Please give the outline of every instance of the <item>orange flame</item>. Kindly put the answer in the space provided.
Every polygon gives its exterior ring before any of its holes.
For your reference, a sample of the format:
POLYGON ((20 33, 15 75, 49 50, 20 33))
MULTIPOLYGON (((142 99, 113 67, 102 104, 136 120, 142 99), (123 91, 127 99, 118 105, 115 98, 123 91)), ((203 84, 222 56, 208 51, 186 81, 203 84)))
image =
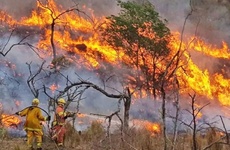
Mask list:
POLYGON ((136 119, 132 120, 132 122, 135 127, 139 127, 147 129, 151 134, 153 136, 161 133, 161 125, 159 123, 147 121, 148 120, 139 120, 136 119))
POLYGON ((52 92, 56 92, 54 91, 57 90, 59 86, 55 84, 53 84, 49 87, 52 92))
POLYGON ((161 127, 159 123, 156 123, 146 122, 146 129, 152 133, 153 135, 161 133, 161 127))
POLYGON ((86 117, 86 115, 81 113, 78 113, 77 116, 78 118, 82 118, 86 117))
POLYGON ((17 116, 10 115, 4 114, 2 114, 0 119, 2 124, 4 125, 2 126, 9 127, 10 127, 18 125, 21 121, 17 116))
MULTIPOLYGON (((84 17, 82 17, 73 11, 69 11, 68 13, 64 13, 60 16, 57 16, 63 12, 64 12, 63 8, 58 7, 53 0, 50 0, 45 6, 38 2, 37 3, 37 9, 32 12, 30 17, 24 17, 20 20, 16 20, 6 13, 0 10, 0 21, 11 27, 15 26, 29 27, 35 30, 39 29, 42 33, 37 45, 40 49, 44 50, 51 55, 52 53, 50 49, 50 41, 51 31, 50 26, 54 20, 55 21, 54 40, 57 48, 72 54, 74 55, 74 59, 71 61, 77 61, 77 67, 82 67, 78 64, 82 64, 89 69, 93 69, 103 67, 100 61, 103 60, 114 65, 114 66, 119 67, 119 62, 122 61, 128 64, 132 60, 121 50, 118 52, 108 45, 99 41, 100 37, 99 33, 95 32, 98 27, 105 22, 108 22, 103 18, 96 18, 93 16, 92 21, 84 17), (82 56, 76 59, 75 56, 82 56), (46 9, 51 8, 53 9, 46 9)), ((230 79, 226 78, 220 73, 211 74, 208 69, 200 69, 190 56, 190 51, 198 52, 203 55, 215 58, 230 59, 229 47, 226 42, 222 41, 222 47, 218 47, 214 45, 208 44, 196 37, 192 37, 187 40, 189 41, 181 43, 181 50, 184 50, 183 57, 180 63, 181 68, 178 69, 177 74, 181 88, 180 93, 186 93, 193 91, 200 95, 205 96, 211 100, 217 99, 222 105, 230 105, 230 101, 228 98, 230 95, 230 89, 229 87, 230 79)), ((180 33, 175 32, 170 44, 172 49, 171 56, 175 54, 179 47, 180 43, 180 33)), ((147 31, 139 30, 139 34, 146 37, 154 38, 154 31, 147 31)), ((149 67, 151 64, 151 56, 141 49, 144 55, 149 62, 149 67)), ((147 95, 146 91, 141 91, 143 97, 147 95)), ((161 68, 165 68, 165 64, 160 64, 158 64, 161 68)), ((146 28, 152 24, 145 23, 146 28)), ((135 80, 132 76, 127 78, 135 80)), ((143 77, 141 80, 145 80, 143 77)), ((144 63, 140 61, 140 63, 144 63)))

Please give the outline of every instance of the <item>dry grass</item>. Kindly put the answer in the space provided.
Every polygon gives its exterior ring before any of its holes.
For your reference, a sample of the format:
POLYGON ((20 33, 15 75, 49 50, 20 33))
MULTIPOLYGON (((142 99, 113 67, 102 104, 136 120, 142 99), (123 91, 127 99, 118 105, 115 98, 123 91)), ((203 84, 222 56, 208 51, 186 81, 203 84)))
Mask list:
POLYGON ((93 145, 103 137, 105 136, 105 131, 101 123, 97 121, 93 121, 90 127, 86 130, 82 132, 78 132, 69 124, 67 124, 68 131, 67 132, 65 138, 65 146, 68 147, 75 148, 83 150, 91 150, 93 145))
MULTIPOLYGON (((96 121, 94 121, 88 129, 80 133, 75 130, 70 124, 67 124, 67 128, 68 130, 66 134, 65 141, 66 150, 154 150, 158 150, 163 149, 163 139, 161 135, 154 134, 145 129, 130 128, 125 134, 124 132, 122 137, 120 130, 117 130, 112 133, 110 137, 106 137, 106 132, 101 123, 96 121)), ((220 138, 221 134, 214 129, 210 128, 205 135, 197 135, 197 140, 198 150, 201 150, 208 145, 214 142, 220 138)), ((26 150, 26 146, 25 141, 21 138, 10 138, 6 136, 0 142, 1 146, 0 149, 15 150, 26 150)), ((178 141, 175 146, 175 150, 192 150, 192 138, 191 134, 184 133, 178 136, 178 141)), ((53 150, 57 149, 55 143, 47 137, 44 139, 43 148, 45 150, 53 150)), ((228 145, 219 144, 215 144, 208 150, 229 150, 230 148, 228 145)), ((168 147, 171 147, 172 145, 170 137, 168 137, 168 147)))

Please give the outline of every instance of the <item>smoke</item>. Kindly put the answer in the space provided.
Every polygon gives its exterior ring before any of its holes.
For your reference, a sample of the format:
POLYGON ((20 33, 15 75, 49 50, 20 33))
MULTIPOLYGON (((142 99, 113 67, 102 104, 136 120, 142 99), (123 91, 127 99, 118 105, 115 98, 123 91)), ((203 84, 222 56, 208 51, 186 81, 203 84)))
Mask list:
POLYGON ((26 0, 23 1, 23 2, 19 0, 0 0, 1 5, 0 6, 0 10, 2 10, 6 11, 10 15, 17 19, 21 19, 19 18, 26 16, 31 13, 31 11, 35 8, 36 4, 36 1, 26 0))
POLYGON ((201 38, 210 43, 217 42, 217 44, 221 44, 221 40, 229 41, 228 29, 230 21, 229 13, 229 9, 230 2, 226 0, 202 0, 204 1, 196 0, 174 0, 170 1, 164 0, 158 1, 160 0, 150 0, 155 5, 156 9, 159 13, 164 19, 168 20, 168 24, 171 30, 180 32, 182 30, 185 19, 191 11, 192 12, 187 21, 185 27, 185 35, 194 34, 201 37, 201 38))
MULTIPOLYGON (((160 16, 168 21, 168 27, 173 31, 180 31, 181 33, 185 19, 192 9, 193 9, 192 15, 188 19, 185 26, 185 35, 193 35, 195 34, 208 42, 213 43, 220 44, 222 40, 229 41, 228 29, 229 25, 229 1, 225 0, 219 1, 221 0, 192 0, 191 6, 189 0, 150 0, 154 5, 160 16)), ((28 66, 25 64, 32 62, 35 66, 41 64, 41 60, 34 52, 23 47, 17 47, 5 57, 1 63, 0 76, 5 79, 0 81, 4 82, 1 87, 1 97, 0 101, 9 112, 12 113, 29 105, 33 97, 26 83, 29 73, 28 66), (22 103, 18 108, 15 104, 15 100, 21 100, 22 103), (16 64, 16 69, 5 65, 5 62, 12 65, 16 64)), ((108 114, 118 109, 117 100, 108 98, 95 91, 89 91, 82 97, 86 98, 80 103, 80 112, 87 113, 93 113, 108 114)), ((115 0, 99 0, 101 1, 93 0, 57 0, 58 3, 67 9, 75 4, 79 4, 79 9, 83 9, 84 4, 91 9, 96 16, 107 16, 113 14, 117 14, 121 10, 117 6, 115 0)), ((131 114, 133 118, 145 119, 147 120, 156 121, 160 119, 159 112, 160 104, 151 100, 141 101, 137 101, 131 108, 131 114)), ((37 1, 25 0, 22 2, 19 0, 0 0, 1 5, 0 9, 7 12, 15 18, 20 19, 21 17, 28 16, 35 7, 37 1)), ((75 72, 78 72, 79 76, 94 82, 99 85, 103 85, 95 74, 87 70, 81 71, 70 68, 66 70, 63 73, 68 75, 71 80, 76 81, 76 76, 75 72)), ((223 63, 218 64, 219 60, 214 60, 209 58, 205 58, 201 55, 192 53, 192 59, 202 60, 204 61, 198 61, 201 68, 206 68, 209 66, 211 70, 214 63, 220 65, 223 63)), ((8 45, 12 45, 20 40, 17 36, 14 36, 8 45)), ((40 100, 45 104, 41 105, 46 109, 47 99, 43 94, 40 100)), ((112 83, 111 87, 116 87, 117 89, 122 90, 119 84, 112 83)), ((59 84, 61 87, 65 85, 65 81, 60 79, 59 84)), ((50 81, 46 81, 50 84, 54 83, 54 79, 50 81)), ((90 14, 90 10, 83 10, 90 14)), ((6 43, 1 38, 1 42, 6 43)), ((118 72, 122 72, 124 70, 118 70, 118 72)), ((215 73, 215 69, 211 71, 215 73)), ((142 0, 138 0, 137 1, 142 2, 142 0)), ((208 108, 207 113, 208 115, 209 113, 208 108)), ((49 63, 51 60, 47 60, 49 63)))
MULTIPOLYGON (((168 20, 168 24, 169 28, 173 31, 177 31, 181 32, 185 19, 189 13, 193 10, 191 15, 188 19, 185 28, 185 34, 196 34, 202 38, 210 42, 218 42, 219 45, 222 40, 229 41, 228 30, 230 22, 229 10, 230 2, 226 0, 202 0, 204 1, 196 0, 170 0, 172 1, 164 0, 149 0, 154 5, 160 16, 164 19, 168 20)), ((69 8, 77 4, 80 10, 82 9, 88 13, 83 7, 84 6, 91 9, 96 16, 108 16, 112 14, 116 14, 121 10, 117 5, 117 0, 102 0, 98 1, 92 0, 68 0, 64 1, 60 0, 54 0, 65 9, 69 8)), ((30 14, 32 10, 36 8, 36 1, 25 0, 23 3, 19 0, 0 0, 1 5, 0 9, 5 11, 14 17, 19 18, 26 16, 30 14)), ((144 2, 141 0, 135 0, 138 2, 144 2)), ((45 2, 45 0, 41 0, 41 2, 45 2)))

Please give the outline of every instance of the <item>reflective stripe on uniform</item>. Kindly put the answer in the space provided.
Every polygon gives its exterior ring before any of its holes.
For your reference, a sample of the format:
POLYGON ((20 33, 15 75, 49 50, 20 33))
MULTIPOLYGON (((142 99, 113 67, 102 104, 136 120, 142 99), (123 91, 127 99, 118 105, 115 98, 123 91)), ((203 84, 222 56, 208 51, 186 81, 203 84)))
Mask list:
POLYGON ((24 129, 27 130, 31 131, 35 131, 42 132, 42 129, 37 129, 25 127, 24 129))
POLYGON ((60 116, 62 115, 66 116, 66 112, 58 112, 59 117, 60 116))
POLYGON ((42 143, 38 142, 40 143, 37 143, 37 148, 41 148, 42 143))

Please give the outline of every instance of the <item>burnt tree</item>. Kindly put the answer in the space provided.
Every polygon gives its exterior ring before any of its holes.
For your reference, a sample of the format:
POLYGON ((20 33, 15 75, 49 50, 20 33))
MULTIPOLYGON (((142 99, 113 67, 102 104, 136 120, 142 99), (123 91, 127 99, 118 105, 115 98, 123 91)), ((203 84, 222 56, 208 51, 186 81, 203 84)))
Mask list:
POLYGON ((98 91, 107 97, 121 100, 123 101, 124 105, 123 123, 124 129, 128 129, 129 125, 129 113, 131 105, 132 95, 128 87, 124 89, 124 91, 119 94, 113 94, 109 93, 104 89, 93 83, 82 79, 81 78, 79 82, 72 83, 66 76, 67 81, 66 85, 64 89, 60 91, 53 97, 48 94, 47 90, 51 90, 49 88, 44 85, 44 91, 49 98, 50 99, 55 101, 51 104, 54 105, 56 100, 59 98, 67 95, 68 100, 67 98, 68 103, 70 103, 77 99, 79 100, 83 99, 81 97, 85 91, 89 89, 90 88, 92 88, 98 91), (68 93, 71 91, 72 91, 72 94, 68 93), (70 95, 72 95, 72 98, 70 98, 70 95), (74 90, 72 90, 72 88, 76 89, 74 90), (83 87, 83 91, 82 89, 83 87))

